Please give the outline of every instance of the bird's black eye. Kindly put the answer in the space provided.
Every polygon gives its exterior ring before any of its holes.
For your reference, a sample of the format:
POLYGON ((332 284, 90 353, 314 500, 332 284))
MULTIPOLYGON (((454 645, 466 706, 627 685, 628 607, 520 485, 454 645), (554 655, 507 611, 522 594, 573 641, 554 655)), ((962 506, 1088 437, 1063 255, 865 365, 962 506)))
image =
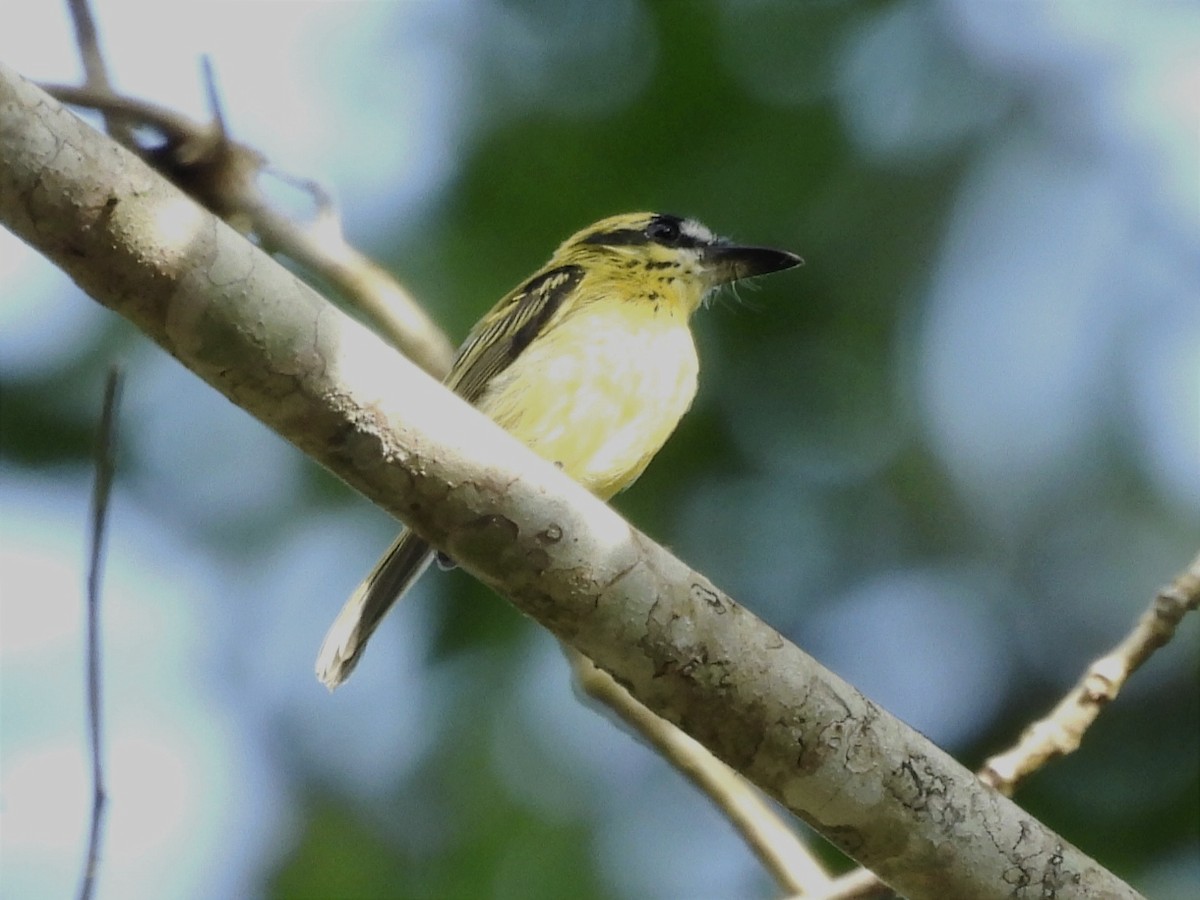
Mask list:
POLYGON ((671 218, 660 217, 654 219, 647 225, 645 232, 648 238, 657 242, 667 245, 677 244, 681 236, 680 222, 671 218))

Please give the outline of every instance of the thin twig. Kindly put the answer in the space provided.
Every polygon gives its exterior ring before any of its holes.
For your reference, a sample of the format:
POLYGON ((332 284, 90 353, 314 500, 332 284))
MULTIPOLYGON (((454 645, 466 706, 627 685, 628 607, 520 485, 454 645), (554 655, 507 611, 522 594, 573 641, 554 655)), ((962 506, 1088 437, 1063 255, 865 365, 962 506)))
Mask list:
MULTIPOLYGON (((106 89, 42 82, 40 87, 64 104, 87 107, 103 114, 117 113, 137 120, 140 125, 156 130, 167 140, 173 142, 182 142, 203 132, 207 135, 207 126, 202 125, 171 109, 151 102, 112 93, 106 89)), ((142 154, 141 148, 133 147, 137 151, 142 154)))
POLYGON ((87 0, 68 0, 68 5, 75 31, 77 45, 79 49, 86 83, 97 89, 110 87, 110 83, 105 62, 99 46, 97 29, 87 0))
POLYGON ((860 868, 833 879, 826 890, 806 896, 803 900, 878 900, 895 897, 896 893, 868 869, 860 868))
MULTIPOLYGON (((68 7, 75 30, 76 41, 80 54, 86 87, 98 94, 113 94, 114 92, 104 57, 99 44, 98 33, 88 0, 67 0, 68 7)), ((116 140, 127 145, 133 141, 132 131, 128 120, 115 112, 102 112, 106 130, 116 140)))
POLYGON ((223 107, 216 84, 215 73, 210 56, 206 54, 201 57, 201 68, 209 110, 212 115, 212 127, 224 142, 229 143, 230 137, 226 125, 223 107))
POLYGON ((608 674, 579 652, 563 645, 582 691, 611 709, 625 722, 648 741, 653 748, 684 775, 721 810, 782 889, 796 897, 823 896, 833 882, 796 833, 772 808, 756 788, 691 737, 638 702, 608 674))
POLYGON ((1092 663, 1078 683, 1047 716, 1029 726, 1012 748, 987 760, 980 774, 981 780, 1010 797, 1022 780, 1051 760, 1078 750, 1085 733, 1106 705, 1115 698, 1127 680, 1153 653, 1171 640, 1183 616, 1200 607, 1200 558, 1199 554, 1184 572, 1158 593, 1131 631, 1111 652, 1092 663))
POLYGON ((101 652, 99 631, 100 583, 109 500, 115 469, 114 461, 117 417, 123 375, 119 366, 110 369, 106 383, 101 418, 94 451, 95 471, 91 508, 89 552, 86 597, 87 608, 86 667, 88 719, 93 788, 91 819, 85 864, 78 896, 82 900, 88 900, 92 894, 99 860, 101 827, 107 798, 105 788, 102 754, 101 652))

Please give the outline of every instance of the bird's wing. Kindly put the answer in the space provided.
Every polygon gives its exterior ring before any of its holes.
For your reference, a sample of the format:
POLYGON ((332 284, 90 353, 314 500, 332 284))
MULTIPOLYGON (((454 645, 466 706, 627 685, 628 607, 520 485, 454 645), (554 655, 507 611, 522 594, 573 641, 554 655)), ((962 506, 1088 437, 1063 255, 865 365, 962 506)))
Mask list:
POLYGON ((583 267, 576 265, 562 265, 545 270, 502 299, 473 329, 459 350, 446 383, 451 389, 472 403, 478 400, 491 379, 508 367, 547 325, 569 296, 576 290, 584 275, 583 267))

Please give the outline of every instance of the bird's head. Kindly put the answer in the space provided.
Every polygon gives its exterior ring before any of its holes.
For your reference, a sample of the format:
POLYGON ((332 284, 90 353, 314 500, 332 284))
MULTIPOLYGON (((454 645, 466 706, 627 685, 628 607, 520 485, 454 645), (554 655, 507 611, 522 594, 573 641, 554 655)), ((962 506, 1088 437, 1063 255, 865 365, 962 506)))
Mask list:
POLYGON ((716 235, 700 222, 664 213, 641 212, 612 216, 583 229, 563 243, 555 253, 552 264, 577 264, 615 287, 643 285, 646 290, 629 291, 631 295, 661 292, 677 301, 690 313, 716 288, 735 281, 786 269, 802 264, 802 259, 793 253, 769 248, 738 245, 716 235))

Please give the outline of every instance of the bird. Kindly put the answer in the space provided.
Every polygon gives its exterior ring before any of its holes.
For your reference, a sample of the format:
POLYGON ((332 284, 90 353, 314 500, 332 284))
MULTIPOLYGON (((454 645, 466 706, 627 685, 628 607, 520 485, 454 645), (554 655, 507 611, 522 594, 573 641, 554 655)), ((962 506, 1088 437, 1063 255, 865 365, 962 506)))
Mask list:
MULTIPOLYGON (((696 220, 666 213, 640 212, 607 217, 563 241, 544 266, 501 299, 472 329, 456 355, 444 384, 600 498, 607 500, 634 482, 669 438, 696 395, 699 364, 690 325, 692 314, 722 285, 799 266, 804 260, 789 251, 738 244, 718 236, 696 220)), ((436 557, 436 551, 414 531, 403 531, 342 607, 324 640, 315 666, 319 680, 332 690, 347 680, 379 622, 436 557)))

